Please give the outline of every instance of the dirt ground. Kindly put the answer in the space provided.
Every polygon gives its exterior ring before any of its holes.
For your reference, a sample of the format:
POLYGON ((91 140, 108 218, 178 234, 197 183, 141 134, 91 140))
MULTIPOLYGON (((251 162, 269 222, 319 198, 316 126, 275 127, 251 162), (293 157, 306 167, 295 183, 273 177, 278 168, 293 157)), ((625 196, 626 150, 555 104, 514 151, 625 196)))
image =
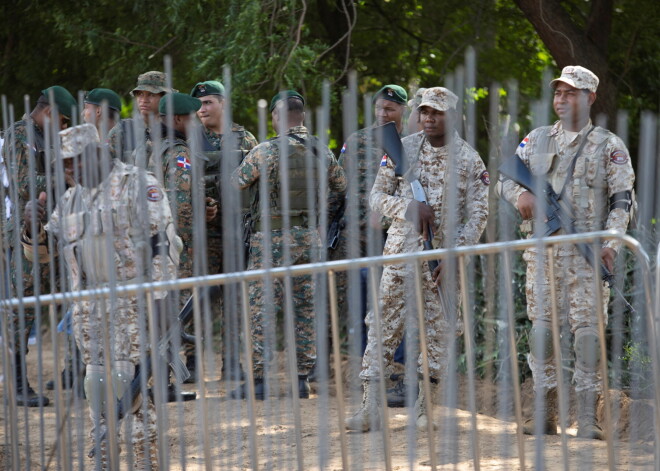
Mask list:
MULTIPOLYGON (((355 367, 349 368, 344 360, 343 373, 346 400, 340 405, 334 384, 326 388, 314 382, 312 398, 299 401, 299 414, 294 413, 292 396, 286 393, 286 380, 273 385, 277 393, 263 402, 257 401, 254 413, 255 427, 251 426, 248 401, 228 399, 226 392, 240 383, 221 381, 209 374, 197 401, 162 406, 161 421, 162 439, 167 448, 167 462, 161 469, 180 470, 233 470, 256 469, 283 470, 297 469, 312 470, 431 470, 434 463, 439 470, 522 470, 515 420, 509 412, 504 419, 498 419, 497 404, 511 404, 510 393, 492 384, 478 381, 475 389, 478 414, 474 417, 469 411, 467 380, 459 377, 458 408, 434 407, 434 415, 440 426, 430 441, 427 432, 418 432, 409 424, 410 414, 408 408, 389 408, 387 431, 339 434, 339 411, 342 404, 348 414, 357 408, 361 398, 354 379, 355 367), (476 421, 478 433, 472 433, 476 421)), ((65 391, 57 402, 55 391, 47 391, 51 404, 42 410, 22 408, 10 410, 5 402, 0 414, 0 470, 53 469, 94 469, 86 455, 89 447, 87 406, 84 400, 71 400, 71 392, 65 391)), ((571 400, 570 423, 565 440, 561 436, 523 437, 524 469, 596 469, 609 469, 626 470, 654 469, 653 408, 649 400, 632 400, 619 391, 610 391, 616 437, 610 453, 606 442, 575 438, 574 400, 571 400)), ((43 348, 43 375, 46 380, 52 378, 54 369, 52 349, 46 338, 43 348)), ((531 384, 524 384, 522 393, 524 410, 528 414, 532 407, 531 384)), ((37 378, 36 347, 29 357, 31 381, 37 378)), ((124 450, 121 456, 121 470, 130 469, 126 443, 119 443, 124 450)), ((184 385, 185 390, 200 392, 198 384, 184 385)), ((602 424, 604 410, 602 400, 598 409, 602 424)), ((4 381, 0 390, 5 398, 4 381)))

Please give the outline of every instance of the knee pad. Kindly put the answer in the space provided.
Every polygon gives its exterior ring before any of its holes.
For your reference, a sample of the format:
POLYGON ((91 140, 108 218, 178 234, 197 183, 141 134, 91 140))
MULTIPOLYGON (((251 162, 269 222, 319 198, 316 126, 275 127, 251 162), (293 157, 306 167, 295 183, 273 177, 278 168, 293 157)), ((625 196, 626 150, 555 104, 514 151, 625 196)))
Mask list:
POLYGON ((533 325, 529 332, 529 339, 530 353, 536 358, 541 361, 546 362, 552 359, 554 352, 552 338, 552 330, 545 324, 539 323, 534 325, 533 325), (540 358, 536 356, 540 354, 540 358))
POLYGON ((86 397, 91 410, 97 417, 101 417, 103 415, 106 405, 106 386, 105 367, 102 365, 87 365, 85 377, 83 383, 85 394, 86 397))
POLYGON ((600 361, 600 339, 596 327, 584 327, 578 328, 575 332, 574 346, 576 359, 576 366, 583 371, 590 373, 597 372, 600 361))

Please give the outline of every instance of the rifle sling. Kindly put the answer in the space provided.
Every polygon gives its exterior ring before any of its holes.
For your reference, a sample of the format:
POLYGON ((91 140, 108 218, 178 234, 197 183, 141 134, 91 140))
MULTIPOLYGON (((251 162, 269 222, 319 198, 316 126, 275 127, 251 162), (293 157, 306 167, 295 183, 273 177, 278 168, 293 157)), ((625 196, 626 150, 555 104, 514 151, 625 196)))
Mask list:
POLYGON ((595 125, 593 125, 586 134, 571 162, 565 181, 558 198, 560 201, 564 197, 566 190, 573 176, 577 160, 587 142, 587 139, 590 133, 595 129, 595 125))

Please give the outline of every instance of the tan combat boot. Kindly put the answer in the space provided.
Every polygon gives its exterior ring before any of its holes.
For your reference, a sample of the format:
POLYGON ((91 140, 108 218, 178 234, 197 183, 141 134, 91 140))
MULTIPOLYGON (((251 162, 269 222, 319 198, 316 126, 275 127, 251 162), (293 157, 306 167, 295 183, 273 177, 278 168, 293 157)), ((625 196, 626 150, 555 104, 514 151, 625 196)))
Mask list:
POLYGON ((374 381, 364 381, 363 385, 364 390, 362 403, 360 409, 351 417, 346 420, 345 425, 347 430, 366 432, 370 430, 379 430, 381 426, 380 403, 378 395, 378 383, 374 381))
MULTIPOLYGON (((541 431, 546 435, 557 435, 557 410, 558 406, 557 389, 553 388, 545 391, 545 399, 544 403, 545 407, 545 413, 543 419, 544 422, 541 431)), ((534 418, 528 418, 523 425, 523 433, 530 435, 534 435, 536 432, 536 423, 534 418)))
POLYGON ((578 427, 577 436, 581 438, 604 440, 604 434, 602 428, 597 424, 596 415, 596 408, 598 395, 598 391, 582 391, 577 392, 578 408, 578 427))
MULTIPOLYGON (((424 432, 428 430, 428 417, 427 404, 432 405, 433 401, 432 400, 436 395, 437 389, 437 384, 430 382, 431 397, 431 401, 427 401, 424 394, 424 384, 421 379, 419 382, 419 390, 417 399, 414 406, 414 411, 416 419, 416 426, 418 431, 422 431, 424 432)), ((438 430, 438 424, 433 421, 433 429, 438 430)))

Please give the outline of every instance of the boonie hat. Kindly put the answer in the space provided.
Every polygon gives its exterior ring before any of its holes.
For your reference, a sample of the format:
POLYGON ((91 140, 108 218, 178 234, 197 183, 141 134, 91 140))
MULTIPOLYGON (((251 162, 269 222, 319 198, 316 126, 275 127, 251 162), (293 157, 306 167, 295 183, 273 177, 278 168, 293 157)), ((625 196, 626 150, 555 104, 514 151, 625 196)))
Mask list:
POLYGON ((149 71, 138 76, 137 85, 131 92, 134 97, 135 91, 146 91, 157 94, 160 93, 168 93, 176 91, 167 87, 167 76, 164 72, 156 71, 149 71))
POLYGON ((167 103, 170 99, 172 102, 172 110, 174 115, 186 115, 198 111, 201 107, 201 100, 186 94, 175 92, 163 96, 159 103, 159 113, 164 116, 167 112, 167 103))
POLYGON ((60 138, 61 146, 60 158, 71 158, 83 153, 84 149, 91 144, 100 144, 100 138, 96 127, 91 124, 87 123, 68 128, 59 132, 58 134, 60 138))
POLYGON ((551 81, 550 86, 554 88, 558 82, 563 82, 577 89, 585 89, 591 92, 596 92, 599 82, 599 78, 591 71, 581 66, 567 66, 563 68, 560 77, 551 81))
POLYGON ((87 103, 99 106, 101 106, 104 100, 108 103, 108 107, 113 110, 117 111, 121 111, 121 100, 118 94, 111 89, 103 88, 95 88, 87 93, 84 99, 84 103, 87 103))
POLYGON ((441 111, 455 110, 457 105, 458 97, 448 89, 443 87, 433 87, 425 90, 422 95, 421 101, 418 107, 419 108, 426 106, 441 111))
POLYGON ((302 101, 303 105, 305 104, 305 99, 301 94, 294 90, 285 90, 273 96, 271 100, 269 111, 273 111, 277 103, 282 100, 290 98, 294 98, 298 99, 302 101))
POLYGON ((49 103, 51 105, 57 106, 59 114, 71 119, 72 113, 72 108, 75 110, 78 104, 70 92, 63 87, 55 85, 41 91, 41 92, 49 103), (51 92, 52 92, 54 103, 50 103, 51 97, 51 92))
POLYGON ((223 85, 218 81, 211 81, 198 82, 191 90, 190 95, 194 97, 201 97, 211 95, 225 96, 224 95, 225 90, 223 85))
POLYGON ((372 101, 374 102, 380 98, 397 103, 402 104, 406 104, 408 98, 407 93, 404 88, 398 85, 394 84, 390 84, 382 87, 379 91, 374 94, 372 101))

